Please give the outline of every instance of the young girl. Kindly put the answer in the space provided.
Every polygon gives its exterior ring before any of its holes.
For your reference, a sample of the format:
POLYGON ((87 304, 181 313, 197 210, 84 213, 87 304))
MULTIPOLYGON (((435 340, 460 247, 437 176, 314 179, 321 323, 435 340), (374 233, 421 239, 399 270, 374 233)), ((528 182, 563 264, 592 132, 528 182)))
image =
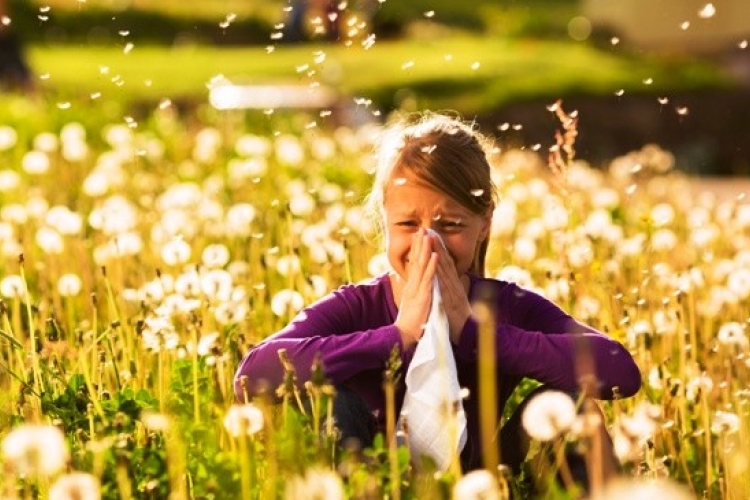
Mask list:
MULTIPOLYGON (((302 311, 289 325, 251 349, 241 362, 235 379, 237 397, 243 400, 248 389, 251 397, 261 382, 273 388, 280 386, 284 374, 277 352, 284 348, 295 366, 300 384, 309 379, 314 358, 320 354, 326 376, 338 389, 334 405, 335 421, 343 438, 355 438, 368 447, 376 433, 384 431, 383 371, 395 346, 400 354, 404 373, 409 365, 431 309, 433 280, 436 276, 449 326, 450 343, 460 386, 469 389, 469 397, 463 402, 468 436, 460 456, 464 471, 482 467, 482 446, 498 446, 480 440, 477 366, 478 324, 472 315, 472 300, 491 296, 494 313, 497 393, 497 415, 502 415, 507 400, 522 379, 528 377, 542 383, 542 387, 572 394, 581 392, 576 360, 582 340, 596 380, 596 398, 628 397, 639 391, 641 375, 631 355, 619 342, 575 320, 546 298, 516 285, 483 276, 495 196, 483 138, 468 123, 440 114, 424 114, 415 121, 392 124, 379 147, 379 162, 368 204, 378 212, 391 271, 365 282, 343 286, 302 311)), ((503 462, 517 472, 525 456, 528 441, 519 422, 522 405, 502 428, 499 451, 503 462)), ((397 413, 404 399, 405 388, 403 376, 397 387, 397 413)))

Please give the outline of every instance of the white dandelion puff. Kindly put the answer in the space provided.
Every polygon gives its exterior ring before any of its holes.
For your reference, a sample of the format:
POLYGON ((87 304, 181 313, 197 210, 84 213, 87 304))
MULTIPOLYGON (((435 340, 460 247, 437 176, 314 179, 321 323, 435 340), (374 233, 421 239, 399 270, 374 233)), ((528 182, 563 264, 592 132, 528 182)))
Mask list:
POLYGON ((285 487, 284 496, 284 500, 343 500, 345 496, 343 484, 340 475, 330 470, 319 467, 312 467, 305 471, 303 476, 295 475, 287 483, 285 487))
POLYGON ((78 275, 71 273, 65 273, 58 280, 57 288, 59 293, 62 297, 71 297, 79 295, 82 289, 82 280, 78 275))
POLYGON ((263 429, 264 423, 263 413, 257 406, 251 403, 245 404, 235 404, 230 407, 225 416, 223 422, 226 429, 232 436, 237 437, 244 435, 254 435, 263 429))
POLYGON ((0 294, 5 297, 12 298, 23 298, 26 293, 26 288, 24 280, 20 275, 12 274, 4 276, 0 282, 0 294))
POLYGON ((282 316, 290 312, 296 313, 304 307, 304 297, 297 291, 289 289, 283 289, 276 293, 271 300, 271 309, 276 316, 282 316))
POLYGON ((750 342, 742 324, 738 322, 728 322, 721 325, 717 333, 717 339, 720 344, 731 347, 735 347, 744 350, 750 347, 750 342))
POLYGON ((67 464, 69 456, 67 445, 63 432, 55 426, 42 424, 25 424, 14 428, 2 439, 2 454, 8 464, 21 475, 38 475, 49 476, 58 472, 67 464))
POLYGON ((223 244, 218 243, 206 246, 203 251, 201 256, 201 260, 204 265, 209 268, 220 268, 226 265, 230 259, 230 253, 228 248, 223 244))
POLYGON ((25 172, 32 175, 41 175, 45 174, 49 171, 51 164, 50 158, 45 152, 32 150, 25 153, 22 159, 22 167, 25 172))
POLYGON ((101 492, 99 480, 91 474, 82 472, 74 472, 60 476, 52 485, 49 491, 49 500, 97 500, 101 499, 101 492))
POLYGON ((535 395, 528 403, 522 415, 522 424, 529 436, 540 441, 550 441, 570 429, 575 422, 577 414, 574 401, 570 396, 562 392, 551 390, 535 395))
POLYGON ((187 262, 190 257, 191 253, 190 245, 181 238, 174 238, 167 242, 162 248, 160 254, 164 263, 171 266, 178 265, 187 262))
POLYGON ((497 480, 494 474, 485 469, 479 469, 470 472, 462 476, 455 484, 452 491, 452 498, 458 500, 499 500, 502 498, 497 480))

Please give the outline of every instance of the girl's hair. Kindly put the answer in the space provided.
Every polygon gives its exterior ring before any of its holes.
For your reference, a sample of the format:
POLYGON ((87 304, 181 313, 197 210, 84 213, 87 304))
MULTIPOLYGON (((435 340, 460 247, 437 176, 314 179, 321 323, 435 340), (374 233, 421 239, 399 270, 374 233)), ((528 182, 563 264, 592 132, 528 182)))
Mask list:
MULTIPOLYGON (((456 116, 430 112, 401 117, 387 126, 376 151, 377 161, 374 182, 366 201, 366 207, 382 229, 382 210, 389 182, 395 176, 410 175, 432 188, 444 193, 475 214, 483 216, 495 206, 495 189, 491 177, 491 169, 487 157, 489 142, 475 127, 456 116)), ((489 235, 479 245, 470 270, 474 274, 483 275, 489 235)))

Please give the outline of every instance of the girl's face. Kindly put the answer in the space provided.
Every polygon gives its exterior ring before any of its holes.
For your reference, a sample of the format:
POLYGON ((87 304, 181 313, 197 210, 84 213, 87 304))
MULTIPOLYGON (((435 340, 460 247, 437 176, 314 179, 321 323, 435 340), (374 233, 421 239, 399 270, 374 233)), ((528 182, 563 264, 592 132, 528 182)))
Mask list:
POLYGON ((467 273, 470 268, 478 247, 488 234, 491 220, 491 210, 485 215, 478 215, 464 207, 447 195, 430 187, 407 175, 402 177, 396 176, 389 181, 383 204, 383 218, 385 229, 385 244, 389 263, 397 274, 403 279, 407 278, 407 261, 414 233, 420 228, 428 228, 437 232, 441 237, 449 254, 452 258, 459 277, 467 273))

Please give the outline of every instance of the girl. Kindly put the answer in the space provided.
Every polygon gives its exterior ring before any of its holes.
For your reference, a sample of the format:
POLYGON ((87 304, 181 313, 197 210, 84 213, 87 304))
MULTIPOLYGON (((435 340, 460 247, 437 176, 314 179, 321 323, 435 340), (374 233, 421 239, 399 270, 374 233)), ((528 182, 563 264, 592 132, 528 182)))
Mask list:
MULTIPOLYGON (((602 399, 631 396, 639 390, 641 375, 631 355, 619 342, 575 320, 546 298, 516 285, 483 276, 495 196, 483 138, 473 127, 456 118, 438 114, 423 114, 417 121, 393 123, 379 146, 379 162, 368 204, 379 216, 391 271, 363 283, 345 285, 302 311, 289 325, 251 349, 242 361, 236 375, 236 395, 242 400, 247 389, 252 397, 261 380, 275 388, 282 383, 283 371, 277 352, 284 348, 295 366, 300 384, 309 379, 314 356, 320 354, 326 376, 338 389, 333 410, 342 438, 356 438, 364 447, 370 444, 375 434, 384 430, 383 371, 395 345, 401 357, 403 370, 408 368, 431 308, 433 280, 436 276, 449 326, 449 337, 460 386, 469 389, 469 397, 463 402, 466 419, 467 439, 460 456, 464 471, 481 467, 482 447, 498 445, 480 442, 477 364, 478 325, 472 315, 472 300, 490 297, 494 310, 497 398, 497 415, 502 415, 507 400, 522 379, 528 377, 542 383, 542 389, 554 389, 572 394, 580 391, 576 358, 583 344, 595 378, 595 396, 602 399), (246 376, 247 388, 239 381, 246 376)), ((523 404, 502 428, 499 453, 504 463, 517 472, 527 450, 528 440, 519 422, 523 404)), ((397 389, 397 413, 403 401, 405 389, 402 376, 397 389)))

